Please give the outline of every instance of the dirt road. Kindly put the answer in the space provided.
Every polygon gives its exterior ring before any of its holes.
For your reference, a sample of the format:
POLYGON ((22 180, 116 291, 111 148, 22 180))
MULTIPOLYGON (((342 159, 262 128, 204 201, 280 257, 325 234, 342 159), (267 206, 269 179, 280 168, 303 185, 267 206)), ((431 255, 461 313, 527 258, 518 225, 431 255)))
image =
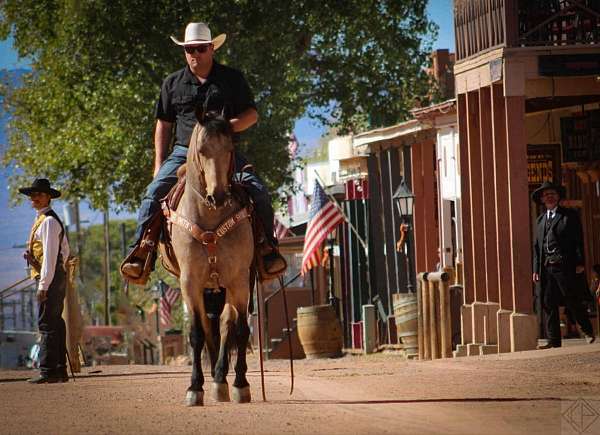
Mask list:
POLYGON ((296 383, 294 395, 288 396, 289 377, 286 361, 266 361, 266 386, 268 402, 262 402, 257 360, 251 357, 249 362, 253 404, 214 403, 207 395, 204 407, 187 408, 182 405, 191 367, 155 366, 109 366, 86 368, 77 380, 66 384, 30 385, 23 381, 31 373, 15 371, 0 371, 0 433, 81 434, 139 434, 194 433, 223 434, 478 434, 486 433, 559 434, 573 433, 600 434, 600 343, 521 353, 425 362, 405 361, 395 354, 378 354, 367 356, 346 356, 340 359, 295 361, 296 383), (88 373, 99 368, 103 372, 96 374, 88 373))

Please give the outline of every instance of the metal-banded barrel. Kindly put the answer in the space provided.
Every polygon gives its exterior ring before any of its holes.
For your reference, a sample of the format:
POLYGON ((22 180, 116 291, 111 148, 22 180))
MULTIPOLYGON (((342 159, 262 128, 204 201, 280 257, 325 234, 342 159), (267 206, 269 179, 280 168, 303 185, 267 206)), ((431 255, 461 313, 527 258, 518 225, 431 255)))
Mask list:
POLYGON ((404 350, 407 356, 417 355, 418 349, 417 321, 418 317, 417 297, 415 293, 396 293, 392 295, 393 297, 393 307, 397 332, 398 338, 404 346, 404 350))
POLYGON ((342 345, 342 330, 332 305, 316 305, 318 306, 300 307, 297 310, 297 320, 298 336, 308 360, 309 359, 337 357, 341 355, 342 345))

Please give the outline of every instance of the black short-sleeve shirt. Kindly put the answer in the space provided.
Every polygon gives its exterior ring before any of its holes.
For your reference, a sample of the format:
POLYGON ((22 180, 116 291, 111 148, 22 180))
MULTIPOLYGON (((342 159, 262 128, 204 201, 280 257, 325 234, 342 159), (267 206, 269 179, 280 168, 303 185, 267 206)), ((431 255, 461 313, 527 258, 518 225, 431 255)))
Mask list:
MULTIPOLYGON (((201 83, 193 74, 188 66, 169 75, 163 82, 159 98, 156 105, 155 118, 170 122, 175 124, 175 145, 188 146, 192 131, 197 121, 195 111, 196 107, 206 108, 208 110, 223 111, 227 119, 234 118, 249 108, 256 108, 253 95, 243 75, 240 71, 218 63, 214 61, 213 66, 205 82, 201 83)), ((240 139, 237 133, 234 137, 234 143, 240 139)))

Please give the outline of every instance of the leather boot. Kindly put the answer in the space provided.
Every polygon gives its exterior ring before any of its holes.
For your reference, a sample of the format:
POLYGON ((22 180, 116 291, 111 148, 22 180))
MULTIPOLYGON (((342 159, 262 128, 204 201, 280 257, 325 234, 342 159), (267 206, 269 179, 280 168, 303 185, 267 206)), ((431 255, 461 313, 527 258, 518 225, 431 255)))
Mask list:
POLYGON ((125 263, 121 266, 121 270, 122 274, 130 278, 135 279, 139 278, 142 274, 144 264, 142 260, 137 258, 133 258, 130 262, 125 263))
POLYGON ((38 376, 30 379, 29 378, 27 382, 33 384, 34 384, 56 383, 60 381, 57 378, 48 376, 43 374, 41 374, 38 376))
POLYGON ((543 350, 552 348, 556 348, 561 347, 561 344, 554 343, 550 342, 547 343, 542 345, 538 345, 537 348, 539 350, 543 350))
POLYGON ((64 383, 69 381, 68 371, 67 373, 66 367, 57 368, 56 375, 52 377, 56 378, 59 383, 64 383))
POLYGON ((277 274, 282 272, 286 269, 287 265, 286 261, 281 255, 278 250, 279 249, 274 248, 271 252, 263 256, 263 261, 266 272, 270 274, 277 274))

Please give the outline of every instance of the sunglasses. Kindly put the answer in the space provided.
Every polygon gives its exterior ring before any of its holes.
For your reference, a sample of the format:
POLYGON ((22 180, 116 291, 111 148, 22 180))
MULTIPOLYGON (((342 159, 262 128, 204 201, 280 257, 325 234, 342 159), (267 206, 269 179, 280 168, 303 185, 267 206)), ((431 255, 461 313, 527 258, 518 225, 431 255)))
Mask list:
POLYGON ((193 54, 196 52, 200 53, 204 53, 208 51, 209 47, 212 47, 212 44, 200 44, 202 45, 189 46, 185 46, 184 48, 187 54, 193 54))

